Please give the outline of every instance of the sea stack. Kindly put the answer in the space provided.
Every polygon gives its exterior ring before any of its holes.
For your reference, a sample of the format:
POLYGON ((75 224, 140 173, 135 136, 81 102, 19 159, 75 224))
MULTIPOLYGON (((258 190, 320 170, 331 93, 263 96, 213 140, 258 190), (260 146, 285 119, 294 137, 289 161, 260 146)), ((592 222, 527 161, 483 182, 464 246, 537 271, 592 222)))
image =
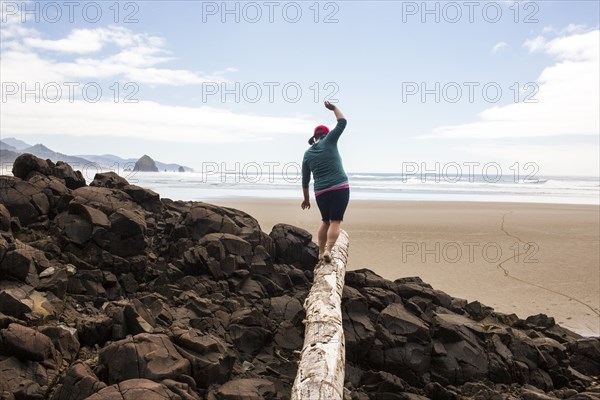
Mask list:
POLYGON ((147 155, 143 155, 136 163, 134 167, 134 171, 147 172, 158 172, 158 169, 153 159, 147 155))

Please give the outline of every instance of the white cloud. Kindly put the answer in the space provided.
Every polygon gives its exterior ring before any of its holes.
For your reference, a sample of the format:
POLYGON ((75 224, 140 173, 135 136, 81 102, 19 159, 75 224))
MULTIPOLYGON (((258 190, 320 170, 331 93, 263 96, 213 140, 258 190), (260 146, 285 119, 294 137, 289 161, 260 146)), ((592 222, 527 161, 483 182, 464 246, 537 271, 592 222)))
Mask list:
POLYGON ((225 82, 225 74, 234 72, 233 67, 213 73, 160 67, 160 65, 173 60, 166 49, 164 39, 142 33, 136 33, 127 28, 112 26, 90 29, 74 29, 66 37, 59 39, 45 39, 39 31, 23 28, 21 22, 13 19, 8 19, 2 30, 2 43, 3 51, 0 61, 2 72, 2 80, 6 82, 27 82, 31 83, 64 82, 105 79, 133 82, 142 84, 176 86, 201 84, 205 82, 225 82), (65 61, 58 61, 51 56, 55 55, 72 59, 65 61), (104 50, 109 50, 107 55, 98 54, 104 50), (117 49, 108 48, 110 44, 117 49))
POLYGON ((74 29, 62 38, 49 38, 37 30, 24 28, 18 17, 10 14, 0 28, 2 36, 2 53, 0 57, 3 84, 15 83, 29 89, 35 88, 36 83, 43 87, 47 84, 57 83, 62 90, 61 100, 55 103, 45 101, 59 92, 37 93, 40 103, 29 97, 25 103, 17 96, 7 96, 0 109, 0 128, 3 135, 50 134, 84 137, 94 135, 183 142, 221 143, 266 140, 285 134, 304 134, 312 130, 313 123, 302 117, 276 117, 242 114, 210 107, 193 107, 169 106, 150 101, 126 104, 107 101, 112 95, 108 85, 100 85, 103 91, 102 101, 95 103, 85 102, 78 94, 73 102, 69 102, 67 82, 80 82, 75 92, 81 95, 81 86, 86 83, 104 81, 133 82, 139 85, 164 85, 173 86, 196 85, 206 82, 226 82, 225 74, 238 71, 230 66, 212 73, 182 69, 165 68, 161 66, 174 58, 167 49, 164 39, 144 33, 137 33, 127 28, 112 26, 89 29, 74 29))
POLYGON ((175 142, 220 143, 268 140, 280 135, 293 134, 305 134, 312 130, 313 124, 310 120, 297 117, 275 117, 240 114, 210 107, 192 107, 170 106, 148 101, 127 104, 104 101, 93 103, 82 101, 70 103, 65 99, 56 103, 8 101, 2 106, 0 128, 4 135, 43 134, 61 134, 81 137, 98 135, 108 137, 127 137, 175 142))
POLYGON ((492 49, 492 53, 495 54, 500 51, 507 48, 507 43, 502 41, 502 42, 497 43, 492 49))
POLYGON ((598 30, 585 33, 563 36, 548 40, 540 36, 523 44, 531 51, 542 51, 556 58, 557 62, 543 70, 538 79, 539 92, 535 95, 538 103, 516 103, 488 108, 479 114, 479 120, 461 125, 440 126, 422 137, 463 138, 480 138, 535 137, 562 135, 598 135, 600 131, 599 113, 600 105, 599 92, 600 80, 598 72, 600 68, 599 61, 600 35, 598 30))

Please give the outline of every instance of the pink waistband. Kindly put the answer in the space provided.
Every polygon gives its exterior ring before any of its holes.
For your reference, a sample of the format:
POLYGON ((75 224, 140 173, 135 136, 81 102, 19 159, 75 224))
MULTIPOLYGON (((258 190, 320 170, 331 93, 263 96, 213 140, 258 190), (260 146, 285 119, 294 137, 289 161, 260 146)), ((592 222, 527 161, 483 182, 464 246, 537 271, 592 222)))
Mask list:
POLYGON ((348 182, 345 182, 338 185, 318 191, 315 192, 315 197, 327 192, 335 190, 345 189, 350 187, 348 182))

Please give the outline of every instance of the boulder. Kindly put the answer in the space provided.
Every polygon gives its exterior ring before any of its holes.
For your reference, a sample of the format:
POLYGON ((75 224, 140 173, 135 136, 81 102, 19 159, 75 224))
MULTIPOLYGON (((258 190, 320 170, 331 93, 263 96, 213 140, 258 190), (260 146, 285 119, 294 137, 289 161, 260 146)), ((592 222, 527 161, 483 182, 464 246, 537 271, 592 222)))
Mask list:
POLYGON ((228 382, 217 389, 210 392, 208 398, 210 400, 264 400, 280 398, 274 384, 270 381, 266 379, 252 378, 247 379, 236 379, 228 382))
POLYGON ((39 188, 28 182, 15 177, 0 176, 0 203, 4 205, 12 217, 17 217, 22 226, 27 226, 32 223, 37 222, 43 216, 47 215, 50 208, 50 204, 46 195, 39 188))
POLYGON ((575 340, 567 345, 567 348, 570 354, 569 358, 570 364, 574 369, 584 374, 594 376, 600 375, 600 338, 585 338, 583 339, 575 340))
POLYGON ((5 355, 10 356, 14 356, 23 361, 38 361, 36 362, 52 361, 55 365, 59 358, 54 348, 52 341, 46 335, 28 327, 13 323, 7 328, 0 330, 0 352, 5 355))
POLYGON ((111 171, 104 173, 97 173, 94 178, 90 185, 94 187, 100 187, 109 188, 122 189, 130 183, 127 180, 116 173, 111 171))
POLYGON ((0 357, 0 376, 4 382, 0 383, 0 387, 4 386, 11 395, 7 398, 22 399, 45 399, 49 390, 49 386, 57 377, 57 370, 52 368, 47 368, 41 363, 33 361, 24 361, 14 356, 9 357, 0 357))
POLYGON ((58 161, 55 166, 52 166, 49 174, 63 180, 65 183, 66 187, 73 190, 81 187, 86 186, 86 182, 80 170, 74 171, 70 165, 62 161, 58 161))
POLYGON ((20 246, 15 249, 7 252, 0 263, 0 278, 17 279, 34 287, 38 285, 39 281, 39 278, 29 246, 20 246))
POLYGON ((49 175, 51 171, 50 167, 48 162, 32 154, 28 153, 23 153, 17 157, 13 164, 12 172, 14 176, 22 179, 27 180, 31 172, 38 172, 44 175, 49 175))
POLYGON ((44 326, 38 329, 40 332, 50 338, 55 348, 62 356, 62 358, 70 362, 75 361, 80 349, 80 344, 77 335, 76 329, 64 326, 65 325, 59 325, 55 326, 44 326))
POLYGON ((114 212, 121 208, 128 210, 134 210, 138 207, 128 194, 120 190, 100 187, 85 186, 72 191, 73 200, 71 201, 87 205, 93 208, 100 210, 108 216, 114 212))
MULTIPOLYGON (((165 385, 146 379, 131 379, 104 388, 87 398, 87 400, 176 400, 183 400, 184 398, 173 392, 165 385)), ((197 399, 197 397, 189 394, 186 399, 197 399)))
POLYGON ((232 219, 225 215, 221 215, 209 207, 202 204, 194 205, 185 216, 183 221, 193 239, 199 239, 210 233, 225 233, 234 234, 237 229, 235 222, 232 219))
POLYGON ((312 242, 312 236, 308 231, 291 225, 283 224, 278 224, 273 227, 270 236, 274 242, 276 250, 276 260, 282 263, 291 264, 305 270, 313 270, 318 260, 318 246, 312 242))
POLYGON ((124 208, 120 208, 110 215, 109 219, 111 226, 110 232, 112 236, 109 247, 111 252, 122 257, 127 257, 144 253, 146 246, 144 235, 147 227, 144 218, 136 212, 124 208))
POLYGON ((63 382, 61 386, 56 392, 52 398, 52 400, 83 400, 87 398, 102 389, 106 387, 106 384, 100 381, 92 371, 88 365, 81 361, 77 361, 71 365, 67 371, 63 382))
POLYGON ((79 215, 75 215, 65 212, 64 212, 55 217, 55 222, 59 228, 63 230, 65 235, 69 240, 77 245, 83 245, 89 241, 92 237, 93 227, 91 223, 84 217, 79 215))
POLYGON ((142 333, 129 338, 114 342, 101 349, 99 355, 99 363, 103 365, 106 377, 105 381, 110 384, 117 383, 131 379, 143 378, 153 380, 172 379, 177 380, 181 374, 190 375, 191 369, 190 362, 181 356, 169 338, 162 334, 150 334, 142 333), (136 368, 131 368, 131 365, 136 365, 136 368))
POLYGON ((192 369, 192 376, 199 388, 206 388, 215 383, 219 384, 229 381, 235 360, 234 353, 229 350, 223 340, 211 334, 203 334, 194 328, 187 331, 183 331, 178 334, 175 340, 181 354, 185 358, 190 361, 192 369))
POLYGON ((156 213, 160 212, 162 208, 162 203, 161 203, 159 194, 149 189, 147 189, 134 185, 126 185, 121 189, 126 193, 138 204, 148 211, 156 213))
POLYGON ((403 337, 410 341, 425 343, 429 342, 429 328, 426 322, 420 319, 411 313, 407 311, 405 307, 400 303, 394 303, 396 304, 391 304, 380 313, 378 318, 377 323, 385 327, 390 334, 403 337))

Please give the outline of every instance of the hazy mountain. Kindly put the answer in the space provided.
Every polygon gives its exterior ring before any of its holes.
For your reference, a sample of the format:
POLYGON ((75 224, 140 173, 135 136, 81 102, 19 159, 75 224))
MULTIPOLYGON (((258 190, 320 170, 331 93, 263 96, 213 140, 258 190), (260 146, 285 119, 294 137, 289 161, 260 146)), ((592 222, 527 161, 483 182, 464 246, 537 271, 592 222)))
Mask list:
MULTIPOLYGON (((17 157, 21 154, 10 150, 7 150, 2 147, 1 149, 0 147, 0 162, 2 170, 1 169, 0 173, 4 173, 5 164, 12 164, 17 157)), ((8 165, 7 168, 13 168, 8 165)))
MULTIPOLYGON (((96 155, 68 155, 54 151, 42 144, 31 145, 25 142, 15 138, 3 138, 0 142, 0 162, 5 163, 12 163, 20 153, 28 152, 35 155, 40 158, 53 160, 53 162, 64 161, 72 165, 74 169, 82 169, 87 165, 92 165, 97 164, 100 170, 113 170, 118 171, 133 170, 138 159, 132 158, 124 159, 115 155, 110 154, 96 155)), ((154 160, 155 165, 159 171, 177 172, 182 168, 187 172, 193 172, 193 168, 174 163, 164 163, 154 160)))
POLYGON ((15 147, 8 144, 3 141, 0 141, 0 149, 5 150, 7 150, 15 152, 18 150, 15 147))
POLYGON ((5 138, 1 141, 13 147, 17 150, 21 150, 26 148, 31 147, 31 145, 18 139, 14 138, 10 137, 12 138, 5 138))
POLYGON ((42 144, 36 144, 36 145, 22 149, 21 152, 26 153, 30 153, 34 155, 43 159, 49 159, 55 162, 59 161, 63 161, 71 164, 74 169, 80 169, 87 165, 95 164, 90 160, 75 156, 70 156, 62 153, 56 152, 50 149, 42 144))
POLYGON ((164 170, 171 172, 171 171, 182 172, 179 168, 183 168, 184 172, 194 172, 194 169, 179 164, 173 163, 166 164, 155 160, 155 163, 159 170, 160 171, 166 171, 164 170))

